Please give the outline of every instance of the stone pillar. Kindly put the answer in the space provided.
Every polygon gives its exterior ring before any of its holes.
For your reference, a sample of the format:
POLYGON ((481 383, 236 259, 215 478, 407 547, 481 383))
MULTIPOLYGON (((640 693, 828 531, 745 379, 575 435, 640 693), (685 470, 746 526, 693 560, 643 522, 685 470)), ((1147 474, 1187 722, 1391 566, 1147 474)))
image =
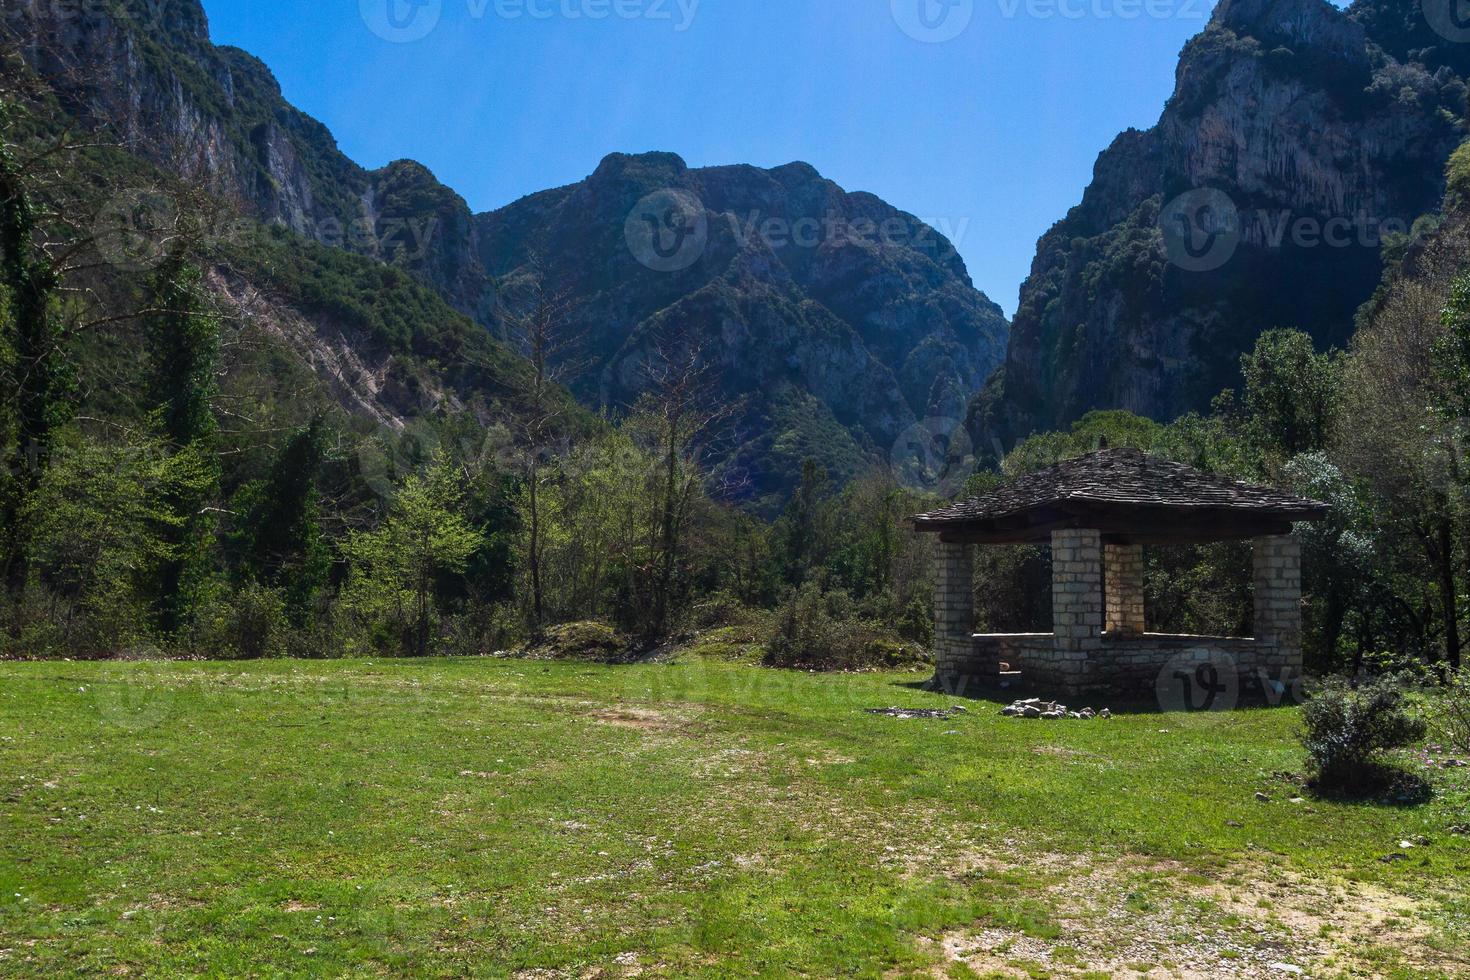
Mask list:
POLYGON ((1053 587, 1053 616, 1057 650, 1062 651, 1081 651, 1099 647, 1103 621, 1102 556, 1101 534, 1095 530, 1068 530, 1053 532, 1052 539, 1053 587))
POLYGON ((1142 545, 1128 545, 1106 544, 1104 548, 1105 632, 1120 635, 1141 636, 1146 632, 1144 606, 1144 562, 1142 545))
POLYGON ((940 541, 935 544, 935 653, 937 673, 944 674, 960 670, 971 656, 975 629, 973 589, 973 545, 953 544, 940 541))
POLYGON ((1262 650, 1264 665, 1300 670, 1302 663, 1302 606, 1301 543, 1293 535, 1256 538, 1254 542, 1254 629, 1256 640, 1270 651, 1262 650))

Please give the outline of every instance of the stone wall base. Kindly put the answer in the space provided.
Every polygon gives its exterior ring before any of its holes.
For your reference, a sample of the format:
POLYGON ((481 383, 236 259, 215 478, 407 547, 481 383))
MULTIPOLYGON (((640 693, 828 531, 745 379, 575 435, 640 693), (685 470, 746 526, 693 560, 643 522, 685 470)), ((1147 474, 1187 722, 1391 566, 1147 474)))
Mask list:
POLYGON ((1205 677, 1221 684, 1230 698, 1295 686, 1300 681, 1302 668, 1300 653, 1272 642, 1245 638, 1152 635, 1098 638, 1096 646, 1083 650, 1060 649, 1051 635, 1027 634, 1012 636, 976 636, 965 651, 950 644, 936 659, 935 688, 959 696, 999 691, 1001 663, 1020 673, 1019 682, 1005 689, 1039 696, 1064 698, 1096 697, 1127 703, 1153 702, 1181 691, 1201 667, 1207 667, 1205 677))

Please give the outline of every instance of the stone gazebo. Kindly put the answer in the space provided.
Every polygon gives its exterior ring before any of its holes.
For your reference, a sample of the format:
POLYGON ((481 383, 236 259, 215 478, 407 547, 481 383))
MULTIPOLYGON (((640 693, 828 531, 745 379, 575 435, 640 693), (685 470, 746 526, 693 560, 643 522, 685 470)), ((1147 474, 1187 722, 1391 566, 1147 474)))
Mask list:
POLYGON ((1003 674, 1030 689, 1058 697, 1094 693, 1133 697, 1151 695, 1163 669, 1182 653, 1234 665, 1244 683, 1292 683, 1302 672, 1301 548, 1292 531, 1293 523, 1321 519, 1328 509, 1325 504, 1216 476, 1132 449, 1099 451, 1008 482, 986 496, 913 518, 916 531, 939 535, 936 558, 936 682, 948 690, 997 685, 1003 674), (1252 638, 1149 634, 1145 627, 1143 546, 1254 539, 1254 634, 1252 638), (976 636, 972 581, 974 546, 985 544, 1050 544, 1053 570, 1053 633, 976 636))

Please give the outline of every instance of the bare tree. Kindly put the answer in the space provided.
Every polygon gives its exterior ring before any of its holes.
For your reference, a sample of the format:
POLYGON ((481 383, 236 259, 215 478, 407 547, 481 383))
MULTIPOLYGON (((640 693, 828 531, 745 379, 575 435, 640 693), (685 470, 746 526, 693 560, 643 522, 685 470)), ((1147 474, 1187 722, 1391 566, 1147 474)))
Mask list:
POLYGON ((572 401, 561 383, 579 368, 583 335, 572 326, 572 301, 566 288, 549 286, 539 262, 533 259, 519 282, 512 284, 502 304, 501 318, 509 341, 527 361, 527 369, 517 377, 519 406, 516 421, 516 457, 527 492, 527 568, 531 590, 529 617, 533 635, 539 636, 545 624, 545 586, 543 580, 543 540, 545 519, 542 510, 542 482, 545 477, 545 462, 563 432, 572 401))
POLYGON ((722 422, 730 417, 731 409, 720 397, 700 339, 683 332, 662 336, 654 346, 647 364, 648 387, 636 406, 634 423, 655 450, 657 522, 646 620, 639 625, 648 641, 665 638, 674 623, 674 614, 684 594, 679 572, 683 554, 683 545, 695 504, 705 486, 707 474, 704 464, 722 422))

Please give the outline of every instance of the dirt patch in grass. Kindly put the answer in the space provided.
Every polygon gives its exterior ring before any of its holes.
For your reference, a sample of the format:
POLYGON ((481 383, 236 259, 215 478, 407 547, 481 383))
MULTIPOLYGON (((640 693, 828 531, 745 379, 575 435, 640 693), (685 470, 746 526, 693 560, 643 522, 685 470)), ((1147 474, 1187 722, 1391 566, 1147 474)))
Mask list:
POLYGON ((968 861, 969 873, 1026 873, 1046 882, 1033 893, 1050 909, 1056 936, 1039 937, 1016 929, 981 927, 950 932, 930 942, 940 961, 935 976, 967 975, 1014 977, 1146 976, 1208 980, 1217 978, 1384 974, 1391 968, 1416 970, 1432 975, 1468 975, 1470 959, 1435 947, 1424 907, 1410 899, 1367 884, 1312 877, 1263 866, 1235 865, 1208 876, 1179 864, 1142 858, 1093 859, 1056 856, 1020 864, 989 858, 968 861))
POLYGON ((679 722, 660 712, 651 709, 628 707, 595 712, 592 717, 597 723, 612 727, 654 732, 670 731, 679 727, 679 722))

